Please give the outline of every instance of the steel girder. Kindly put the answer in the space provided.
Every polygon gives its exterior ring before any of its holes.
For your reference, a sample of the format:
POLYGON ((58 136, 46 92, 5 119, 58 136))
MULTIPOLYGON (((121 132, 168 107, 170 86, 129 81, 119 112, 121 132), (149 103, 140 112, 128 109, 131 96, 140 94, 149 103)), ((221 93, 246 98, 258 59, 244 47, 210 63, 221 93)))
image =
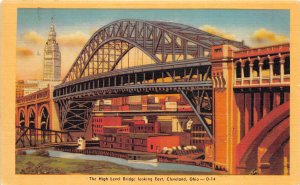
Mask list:
MULTIPOLYGON (((207 117, 207 115, 205 118, 205 115, 201 114, 204 110, 207 113, 212 113, 212 90, 196 89, 190 89, 187 91, 182 90, 184 89, 180 89, 180 92, 187 101, 191 107, 210 138, 211 139, 213 139, 212 132, 212 128, 209 128, 209 127, 206 120, 209 119, 210 121, 210 125, 212 125, 212 116, 207 117), (201 92, 201 97, 200 94, 200 90, 201 92)), ((206 75, 203 76, 203 80, 206 80, 211 77, 211 67, 209 66, 206 71, 206 75)), ((168 76, 172 78, 176 83, 177 79, 175 79, 173 75, 168 72, 167 71, 168 76)))
POLYGON ((188 102, 199 120, 202 125, 210 138, 211 139, 213 139, 212 132, 212 91, 210 90, 201 90, 187 91, 181 90, 181 93, 188 102), (208 125, 208 119, 210 123, 208 125))
POLYGON ((113 70, 122 57, 131 49, 135 47, 140 49, 157 63, 164 63, 168 60, 175 62, 179 60, 196 59, 204 56, 205 51, 209 53, 211 46, 222 44, 231 44, 237 47, 245 47, 242 43, 226 39, 213 35, 192 27, 176 23, 152 21, 132 20, 120 20, 111 23, 97 30, 86 44, 73 64, 67 75, 62 81, 65 82, 76 80, 83 77, 86 72, 88 76, 113 70), (95 65, 89 65, 92 60, 95 65), (183 56, 180 58, 177 56, 183 56))
POLYGON ((137 68, 132 71, 125 71, 124 73, 120 71, 117 73, 112 72, 114 75, 98 75, 91 78, 83 78, 79 80, 76 80, 76 83, 71 83, 71 82, 56 86, 54 92, 53 96, 54 100, 65 98, 64 99, 80 98, 88 95, 92 97, 99 93, 102 94, 121 94, 127 91, 128 92, 133 91, 131 92, 139 91, 141 92, 154 91, 156 92, 165 90, 166 94, 168 91, 183 90, 187 88, 192 89, 211 89, 212 86, 210 74, 210 66, 186 66, 182 68, 172 68, 175 66, 170 66, 170 68, 158 68, 155 70, 150 71, 146 70, 140 70, 137 68))
MULTIPOLYGON (((196 115, 207 132, 210 137, 212 129, 209 127, 207 122, 212 122, 211 99, 211 91, 212 87, 211 76, 211 66, 207 65, 201 66, 194 66, 193 65, 180 68, 173 68, 157 69, 153 71, 149 70, 141 71, 137 70, 133 70, 133 74, 127 71, 123 73, 117 73, 109 76, 101 75, 97 78, 83 78, 75 83, 70 82, 56 87, 54 93, 54 100, 60 104, 62 116, 60 114, 61 120, 62 128, 69 129, 76 127, 77 123, 83 132, 87 125, 90 114, 86 114, 88 117, 79 121, 67 121, 73 116, 65 116, 69 112, 73 113, 72 106, 69 106, 69 103, 78 99, 82 101, 92 102, 92 100, 115 97, 145 94, 158 94, 181 93, 186 97, 188 102, 193 109, 196 115), (163 82, 168 78, 173 80, 170 82, 163 82), (63 125, 67 123, 67 126, 63 125)), ((85 111, 90 111, 89 107, 86 107, 85 111)))
POLYGON ((90 119, 91 111, 94 106, 94 101, 80 100, 60 100, 56 103, 58 103, 58 107, 59 115, 60 126, 62 130, 75 131, 85 131, 88 125, 90 119))
POLYGON ((106 98, 137 95, 144 94, 162 94, 171 93, 169 94, 179 93, 183 94, 183 95, 192 108, 194 112, 207 132, 208 136, 212 139, 212 129, 211 125, 212 121, 212 96, 211 92, 210 85, 206 86, 197 85, 193 84, 194 85, 181 86, 183 85, 176 86, 172 86, 150 87, 146 89, 142 89, 139 87, 128 89, 110 90, 110 92, 100 91, 102 90, 91 91, 87 91, 83 94, 79 95, 69 95, 63 98, 63 97, 55 101, 58 103, 59 111, 59 117, 61 125, 62 130, 75 131, 85 131, 88 125, 90 120, 91 114, 94 104, 94 100, 106 98))
MULTIPOLYGON (((130 67, 130 68, 114 70, 109 72, 96 74, 84 77, 81 78, 73 81, 61 83, 61 84, 55 86, 55 89, 58 89, 71 85, 87 81, 102 78, 113 77, 115 76, 129 74, 145 72, 167 71, 170 70, 174 69, 195 68, 194 72, 196 72, 197 68, 204 68, 198 71, 204 70, 208 70, 206 68, 211 66, 211 63, 207 57, 201 57, 203 58, 192 59, 180 62, 176 62, 160 64, 159 65, 155 64, 151 64, 140 66, 130 67)), ((210 75, 208 79, 209 80, 211 80, 210 75)))
POLYGON ((108 98, 126 96, 134 95, 151 94, 165 94, 180 93, 181 90, 211 90, 211 83, 209 82, 178 82, 176 83, 153 84, 149 84, 141 85, 143 84, 136 85, 132 85, 116 87, 110 87, 98 88, 91 90, 84 90, 63 95, 62 95, 58 98, 54 99, 54 101, 63 100, 75 99, 82 98, 91 99, 108 98))

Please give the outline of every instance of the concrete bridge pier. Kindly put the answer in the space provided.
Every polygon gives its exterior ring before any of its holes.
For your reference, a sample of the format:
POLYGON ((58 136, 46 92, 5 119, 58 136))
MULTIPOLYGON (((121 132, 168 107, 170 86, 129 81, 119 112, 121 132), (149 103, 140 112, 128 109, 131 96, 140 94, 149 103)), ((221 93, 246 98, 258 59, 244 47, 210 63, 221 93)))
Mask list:
POLYGON ((214 170, 232 174, 289 174, 289 147, 287 143, 289 142, 289 98, 290 87, 289 80, 289 46, 287 45, 245 50, 241 50, 231 45, 212 46, 211 56, 213 89, 213 123, 214 127, 213 131, 214 135, 214 170), (284 69, 278 70, 282 65, 279 60, 285 63, 284 69), (264 63, 265 67, 261 68, 260 62, 264 63), (252 75, 253 71, 256 71, 256 75, 252 75), (284 78, 281 82, 279 77, 284 78), (283 56, 279 53, 285 53, 283 56), (275 61, 274 65, 271 63, 275 61))

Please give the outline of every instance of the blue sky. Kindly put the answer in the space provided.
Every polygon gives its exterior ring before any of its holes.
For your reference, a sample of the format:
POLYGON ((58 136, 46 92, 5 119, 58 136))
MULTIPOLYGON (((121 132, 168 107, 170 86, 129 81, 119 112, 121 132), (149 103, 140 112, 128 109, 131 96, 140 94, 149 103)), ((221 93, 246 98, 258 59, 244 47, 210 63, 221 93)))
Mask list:
POLYGON ((18 34, 22 34, 27 30, 33 29, 38 30, 42 33, 47 33, 51 16, 54 17, 56 27, 58 32, 62 33, 66 33, 73 30, 80 30, 88 33, 90 29, 95 27, 99 28, 110 22, 118 19, 131 18, 150 20, 158 20, 178 22, 192 26, 197 28, 203 25, 210 25, 218 27, 227 32, 239 34, 243 32, 246 34, 263 27, 276 33, 289 37, 289 31, 290 23, 289 19, 290 15, 288 10, 132 10, 128 9, 124 10, 108 9, 42 9, 18 9, 18 34))
POLYGON ((109 23, 116 20, 129 18, 136 19, 169 21, 189 25, 202 30, 238 41, 244 40, 246 45, 253 47, 257 47, 281 43, 289 41, 290 33, 290 12, 287 10, 231 10, 201 9, 187 10, 183 9, 171 10, 154 10, 146 9, 142 10, 126 9, 48 9, 39 8, 37 9, 18 9, 17 24, 17 79, 25 79, 40 78, 42 74, 42 57, 43 49, 49 29, 51 18, 53 16, 57 35, 57 39, 60 46, 62 58, 62 77, 70 67, 87 40, 96 30, 109 23))

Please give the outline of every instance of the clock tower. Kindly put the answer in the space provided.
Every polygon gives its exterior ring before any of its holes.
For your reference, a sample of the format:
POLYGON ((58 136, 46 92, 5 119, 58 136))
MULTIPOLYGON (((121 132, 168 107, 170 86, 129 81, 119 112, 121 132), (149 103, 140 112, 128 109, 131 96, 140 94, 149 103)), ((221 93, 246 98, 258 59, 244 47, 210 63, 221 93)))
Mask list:
POLYGON ((58 43, 56 41, 56 36, 55 27, 53 22, 53 18, 51 18, 51 23, 50 30, 48 34, 48 39, 45 46, 44 51, 44 61, 43 76, 43 80, 46 81, 59 81, 61 77, 61 54, 60 52, 58 43))

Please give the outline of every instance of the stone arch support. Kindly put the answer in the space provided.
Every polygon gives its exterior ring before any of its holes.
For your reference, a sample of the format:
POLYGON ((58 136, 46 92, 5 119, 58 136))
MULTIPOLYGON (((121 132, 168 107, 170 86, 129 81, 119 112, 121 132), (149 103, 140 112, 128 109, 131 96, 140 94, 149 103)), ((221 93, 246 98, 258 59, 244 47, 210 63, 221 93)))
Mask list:
POLYGON ((27 116, 27 113, 25 108, 23 107, 19 108, 18 108, 17 112, 16 121, 16 126, 20 126, 22 119, 21 121, 21 117, 24 117, 24 126, 28 126, 27 119, 26 120, 27 116))
POLYGON ((51 110, 49 104, 42 104, 39 108, 37 122, 39 123, 37 124, 38 128, 41 128, 42 124, 42 120, 45 116, 44 114, 44 116, 42 115, 46 112, 43 112, 45 108, 48 115, 47 122, 47 129, 49 130, 51 127, 51 110))
POLYGON ((238 145, 237 147, 236 154, 236 165, 237 167, 242 166, 244 166, 247 162, 252 156, 253 152, 255 153, 255 151, 263 140, 264 138, 272 128, 281 123, 281 122, 289 117, 289 101, 279 106, 274 109, 267 115, 256 124, 255 125, 241 141, 238 145))
POLYGON ((36 107, 37 106, 32 106, 28 107, 27 115, 28 119, 28 121, 29 124, 28 125, 29 127, 33 127, 37 128, 38 127, 37 122, 37 117, 38 113, 36 107))
POLYGON ((258 148, 258 157, 257 162, 258 170, 259 174, 269 174, 270 163, 271 163, 270 159, 289 139, 289 118, 288 118, 284 120, 269 133, 264 139, 261 143, 258 148))

